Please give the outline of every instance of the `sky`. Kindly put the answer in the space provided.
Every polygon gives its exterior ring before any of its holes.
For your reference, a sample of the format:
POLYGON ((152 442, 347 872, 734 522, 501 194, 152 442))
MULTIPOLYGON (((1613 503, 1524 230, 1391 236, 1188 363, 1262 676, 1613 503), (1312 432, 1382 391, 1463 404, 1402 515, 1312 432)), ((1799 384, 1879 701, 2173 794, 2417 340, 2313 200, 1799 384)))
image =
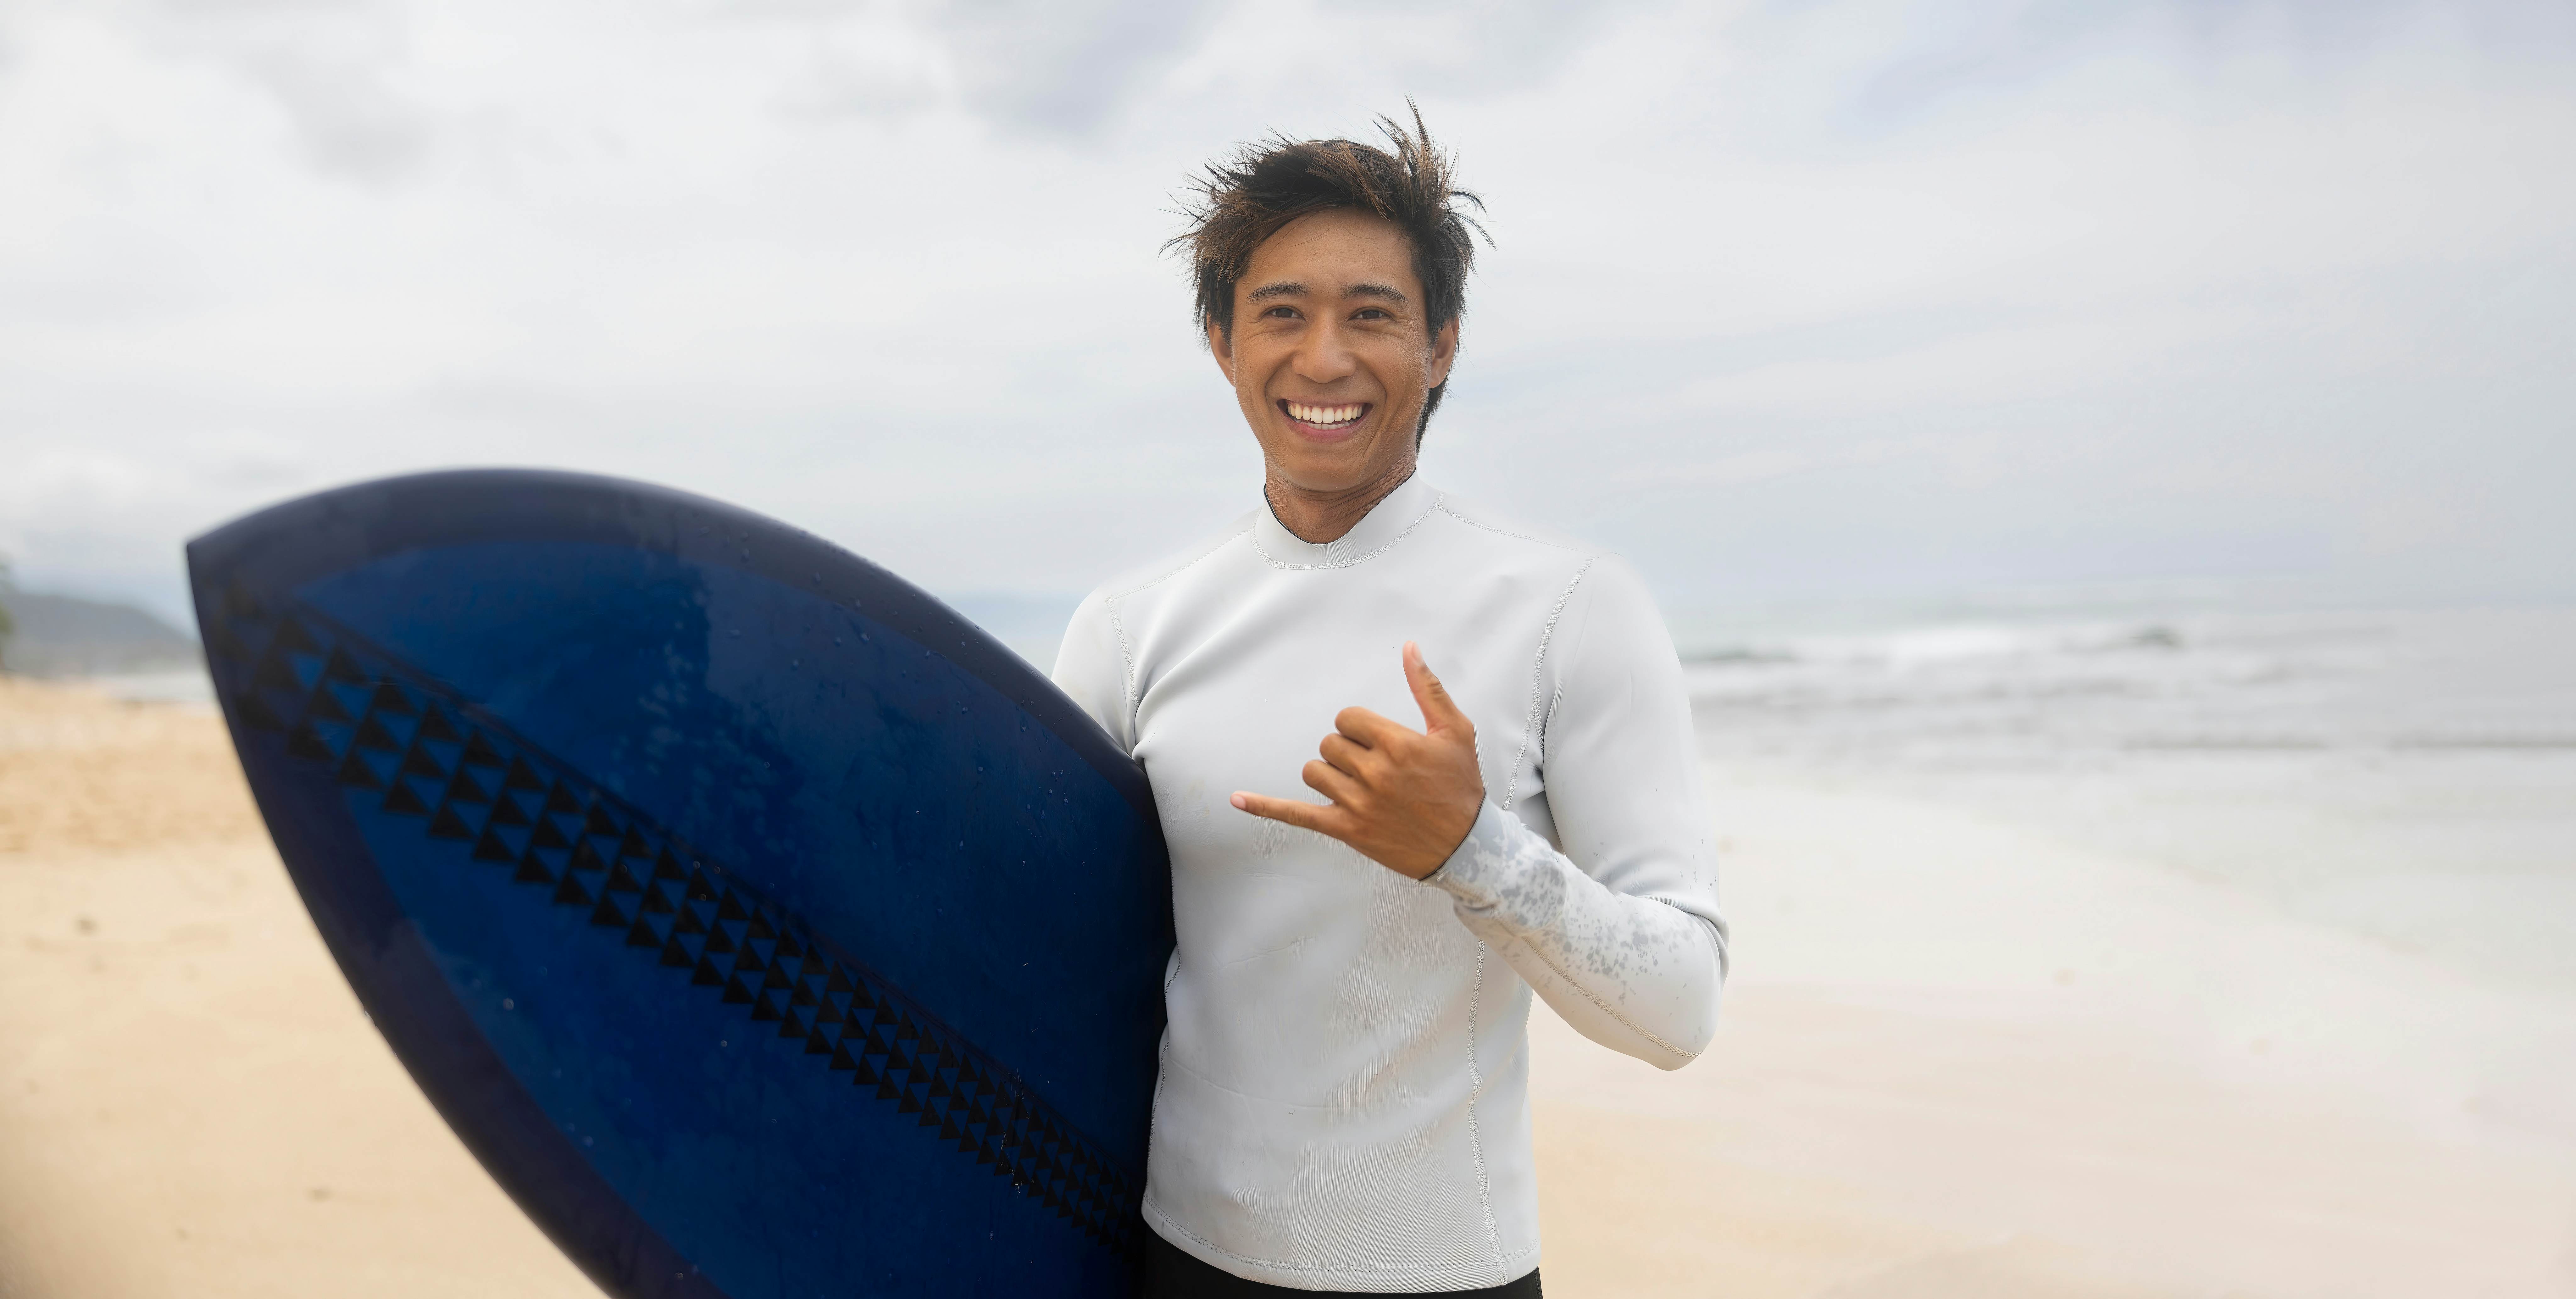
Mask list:
POLYGON ((1195 167, 1262 134, 1360 137, 1411 97, 1488 208, 1458 368, 1423 452, 1431 482, 1629 554, 1673 608, 2157 579, 2303 580, 2378 599, 2576 599, 2576 10, 2562 3, 2190 0, 1508 4, 1048 0, 961 4, 628 0, 0 0, 0 546, 26 587, 135 599, 182 617, 184 539, 268 503, 358 479, 453 465, 545 465, 651 479, 778 515, 947 594, 1058 600, 1187 543, 1257 504, 1258 454, 1192 325, 1184 269, 1162 250, 1195 167))

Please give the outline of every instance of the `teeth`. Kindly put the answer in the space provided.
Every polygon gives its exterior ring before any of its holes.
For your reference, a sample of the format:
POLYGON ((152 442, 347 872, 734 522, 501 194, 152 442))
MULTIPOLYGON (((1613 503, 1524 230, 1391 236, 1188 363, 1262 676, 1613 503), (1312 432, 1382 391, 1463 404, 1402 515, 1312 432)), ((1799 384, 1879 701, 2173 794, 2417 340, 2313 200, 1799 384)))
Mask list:
POLYGON ((1311 424, 1326 425, 1349 422, 1358 418, 1364 408, 1358 405, 1338 406, 1317 406, 1291 402, 1286 405, 1292 417, 1311 424))

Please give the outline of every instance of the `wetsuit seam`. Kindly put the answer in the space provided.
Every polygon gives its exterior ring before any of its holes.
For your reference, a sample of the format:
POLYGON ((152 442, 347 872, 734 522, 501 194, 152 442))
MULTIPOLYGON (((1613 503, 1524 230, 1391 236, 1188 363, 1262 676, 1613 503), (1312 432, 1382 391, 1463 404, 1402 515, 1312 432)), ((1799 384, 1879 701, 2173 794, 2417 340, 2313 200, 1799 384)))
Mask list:
POLYGON ((1578 542, 1508 529, 1487 521, 1471 517, 1449 507, 1447 501, 1436 498, 1431 509, 1444 514, 1465 526, 1555 550, 1587 554, 1586 566, 1592 560, 1610 552, 1578 542))
POLYGON ((1546 668, 1555 635, 1567 606, 1600 555, 1596 554, 1586 560, 1559 598, 1542 631, 1533 661, 1530 706, 1519 751, 1507 777, 1506 798, 1501 809, 1509 813, 1516 802, 1518 780, 1522 766, 1537 767, 1537 758, 1532 749, 1543 749, 1542 742, 1546 668))
POLYGON ((1500 1254, 1499 1232, 1494 1221, 1490 1190, 1483 1157, 1478 1109, 1484 1090, 1477 1054, 1487 945, 1479 942, 1470 1006, 1469 1037, 1467 1048, 1471 1085, 1467 1106, 1467 1115, 1471 1152, 1476 1172, 1480 1204, 1488 1232, 1489 1248, 1500 1254))
POLYGON ((1139 699, 1136 683, 1137 674, 1135 653, 1118 608, 1118 599, 1112 598, 1102 602, 1109 617, 1121 657, 1122 699, 1127 727, 1126 747, 1131 757, 1140 740, 1138 721, 1139 699))

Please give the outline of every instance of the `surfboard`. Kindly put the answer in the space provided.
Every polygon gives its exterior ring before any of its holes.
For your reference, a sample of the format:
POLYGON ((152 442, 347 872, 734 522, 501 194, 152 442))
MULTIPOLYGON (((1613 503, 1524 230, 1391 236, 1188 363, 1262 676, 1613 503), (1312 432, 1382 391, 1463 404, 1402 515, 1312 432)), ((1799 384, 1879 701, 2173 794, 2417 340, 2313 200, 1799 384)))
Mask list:
POLYGON ((320 933, 376 1025, 443 1116, 502 1186, 599 1285, 617 1296, 1111 1295, 1131 1290, 1171 925, 1167 858, 1144 775, 1076 706, 1006 647, 892 573, 786 525, 714 501, 646 484, 547 471, 460 471, 365 483, 281 504, 208 533, 187 547, 194 596, 218 700, 263 817, 320 933))

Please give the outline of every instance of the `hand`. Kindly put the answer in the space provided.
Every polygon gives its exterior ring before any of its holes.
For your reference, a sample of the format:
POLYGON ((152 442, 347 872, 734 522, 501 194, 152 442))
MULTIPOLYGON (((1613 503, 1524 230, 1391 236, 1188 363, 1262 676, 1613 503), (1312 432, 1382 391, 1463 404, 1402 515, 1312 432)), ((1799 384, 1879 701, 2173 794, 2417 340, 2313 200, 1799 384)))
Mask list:
POLYGON ((1237 791, 1230 800, 1237 809, 1331 836, 1401 875, 1420 880, 1439 868, 1465 839, 1480 812, 1485 793, 1476 754, 1473 727, 1423 661, 1417 646, 1408 641, 1401 652, 1404 671, 1426 724, 1420 733, 1362 707, 1345 708, 1335 718, 1336 731, 1320 742, 1321 759, 1306 763, 1302 779, 1331 802, 1319 805, 1237 791))

